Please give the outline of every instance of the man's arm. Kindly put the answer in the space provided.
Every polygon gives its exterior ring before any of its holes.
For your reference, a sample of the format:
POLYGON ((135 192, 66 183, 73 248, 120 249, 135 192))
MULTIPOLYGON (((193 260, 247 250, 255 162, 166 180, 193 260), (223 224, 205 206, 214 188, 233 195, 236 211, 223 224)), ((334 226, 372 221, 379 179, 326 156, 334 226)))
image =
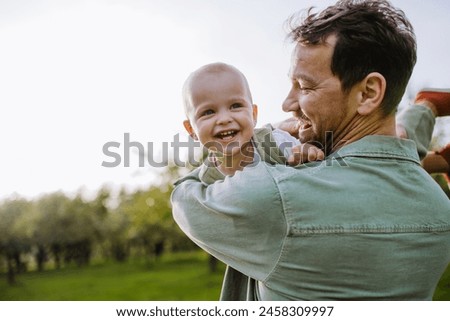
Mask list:
POLYGON ((430 109, 420 105, 413 105, 401 109, 396 117, 397 124, 404 128, 407 138, 415 141, 420 158, 421 160, 426 156, 433 132, 435 121, 435 117, 430 109))
POLYGON ((208 186, 191 176, 180 183, 174 190, 171 198, 174 218, 182 230, 198 245, 206 251, 237 270, 255 279, 264 280, 276 265, 287 230, 277 186, 269 173, 264 162, 235 173, 234 177, 227 177, 223 180, 208 186))

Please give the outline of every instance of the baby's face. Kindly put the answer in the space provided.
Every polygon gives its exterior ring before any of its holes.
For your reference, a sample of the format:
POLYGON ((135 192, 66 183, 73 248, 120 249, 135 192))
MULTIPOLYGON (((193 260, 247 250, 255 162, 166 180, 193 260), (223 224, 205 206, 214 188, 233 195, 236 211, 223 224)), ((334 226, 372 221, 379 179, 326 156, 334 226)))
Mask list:
POLYGON ((194 78, 190 84, 188 93, 191 103, 191 110, 189 116, 189 121, 185 121, 185 126, 189 133, 199 140, 205 146, 210 150, 220 152, 226 155, 233 155, 238 152, 250 142, 256 122, 257 110, 256 105, 252 105, 251 99, 246 84, 241 75, 231 70, 215 72, 206 72, 199 76, 194 78))

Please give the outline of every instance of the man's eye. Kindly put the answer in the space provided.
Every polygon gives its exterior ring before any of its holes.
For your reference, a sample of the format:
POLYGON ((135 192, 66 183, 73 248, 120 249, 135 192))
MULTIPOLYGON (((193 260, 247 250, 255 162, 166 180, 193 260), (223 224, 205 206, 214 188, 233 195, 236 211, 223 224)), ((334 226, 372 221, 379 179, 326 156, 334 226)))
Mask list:
POLYGON ((299 85, 298 86, 299 90, 302 92, 306 92, 311 90, 312 88, 299 85))
POLYGON ((238 103, 234 103, 236 104, 232 104, 230 107, 230 109, 232 109, 241 108, 242 106, 242 104, 238 103))
POLYGON ((305 92, 313 89, 311 88, 301 84, 300 82, 296 82, 296 86, 301 92, 305 92))

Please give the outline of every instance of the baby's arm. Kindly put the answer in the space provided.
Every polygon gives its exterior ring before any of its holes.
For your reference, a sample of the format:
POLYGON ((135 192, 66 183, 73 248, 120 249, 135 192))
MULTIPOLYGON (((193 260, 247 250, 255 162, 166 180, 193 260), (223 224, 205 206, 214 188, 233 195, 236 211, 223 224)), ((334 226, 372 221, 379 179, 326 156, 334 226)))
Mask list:
POLYGON ((324 160, 325 156, 323 151, 317 147, 311 144, 307 143, 302 143, 297 139, 287 132, 279 129, 274 129, 272 134, 278 146, 284 155, 286 159, 288 164, 293 166, 308 162, 324 160))
POLYGON ((207 185, 212 184, 216 181, 220 180, 224 180, 225 176, 222 172, 218 170, 217 166, 215 166, 214 162, 214 156, 210 153, 205 159, 204 163, 200 166, 199 177, 200 181, 207 185))

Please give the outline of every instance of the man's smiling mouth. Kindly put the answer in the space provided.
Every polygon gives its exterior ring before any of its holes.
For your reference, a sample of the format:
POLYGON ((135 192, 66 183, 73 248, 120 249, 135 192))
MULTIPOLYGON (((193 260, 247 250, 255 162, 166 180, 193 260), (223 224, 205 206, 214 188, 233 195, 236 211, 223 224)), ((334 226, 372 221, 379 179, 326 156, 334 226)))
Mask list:
POLYGON ((312 128, 312 123, 310 119, 302 112, 296 115, 300 123, 299 129, 301 130, 305 130, 310 128, 311 126, 312 128))

